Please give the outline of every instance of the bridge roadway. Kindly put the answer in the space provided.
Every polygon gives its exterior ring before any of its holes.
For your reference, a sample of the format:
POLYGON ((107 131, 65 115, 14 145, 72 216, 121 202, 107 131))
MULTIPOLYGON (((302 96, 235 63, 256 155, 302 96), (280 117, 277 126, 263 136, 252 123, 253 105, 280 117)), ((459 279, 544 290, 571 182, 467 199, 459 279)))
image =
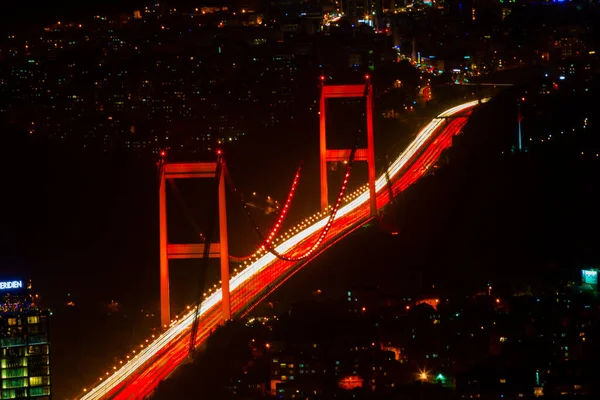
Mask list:
MULTIPOLYGON (((190 330, 195 312, 191 311, 172 324, 162 335, 82 397, 81 400, 110 399, 142 399, 152 393, 159 383, 187 358, 190 330)), ((311 258, 297 262, 282 261, 268 252, 230 280, 232 315, 239 316, 244 314, 312 259, 359 227, 370 221, 368 200, 369 196, 367 190, 341 207, 326 239, 320 248, 311 258)), ((473 101, 449 109, 430 122, 421 130, 403 153, 390 165, 389 174, 394 194, 402 191, 423 176, 439 157, 443 150, 451 146, 453 136, 460 133, 477 102, 473 101)), ((314 245, 322 228, 327 224, 327 216, 312 224, 279 245, 277 251, 291 257, 303 254, 314 245)), ((202 302, 196 343, 200 346, 221 321, 221 293, 219 289, 202 302)), ((390 199, 385 175, 376 180, 377 202, 378 208, 387 204, 390 199)))

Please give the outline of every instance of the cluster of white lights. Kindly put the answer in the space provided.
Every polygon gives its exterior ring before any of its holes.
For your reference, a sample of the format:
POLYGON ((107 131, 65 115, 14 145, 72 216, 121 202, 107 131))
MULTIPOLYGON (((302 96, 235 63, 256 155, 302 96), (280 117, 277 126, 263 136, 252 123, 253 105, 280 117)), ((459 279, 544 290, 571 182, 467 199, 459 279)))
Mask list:
MULTIPOLYGON (((139 353, 132 357, 128 356, 128 360, 118 368, 114 365, 112 373, 107 372, 105 378, 101 377, 98 385, 82 396, 80 400, 90 400, 101 399, 121 384, 134 372, 153 357, 166 345, 192 326, 196 312, 196 307, 188 307, 188 312, 183 316, 172 321, 169 328, 148 345, 141 344, 139 353)), ((413 141, 388 169, 389 178, 393 179, 401 170, 423 147, 437 130, 444 122, 446 117, 450 117, 477 105, 479 101, 472 101, 447 110, 434 119, 421 130, 413 141)), ((275 249, 279 253, 285 253, 315 233, 327 226, 329 211, 314 214, 288 232, 279 240, 283 242, 275 249)), ((272 254, 264 251, 256 255, 255 261, 250 264, 231 279, 229 289, 233 291, 278 259, 272 254)), ((350 202, 338 210, 335 220, 341 218, 366 203, 369 198, 369 192, 364 186, 346 197, 350 202)), ((221 301, 221 290, 216 285, 205 294, 205 298, 201 305, 198 315, 200 317, 221 301)), ((384 173, 376 182, 376 192, 382 190, 387 185, 387 179, 384 173)), ((489 100, 485 98, 482 102, 489 100)))

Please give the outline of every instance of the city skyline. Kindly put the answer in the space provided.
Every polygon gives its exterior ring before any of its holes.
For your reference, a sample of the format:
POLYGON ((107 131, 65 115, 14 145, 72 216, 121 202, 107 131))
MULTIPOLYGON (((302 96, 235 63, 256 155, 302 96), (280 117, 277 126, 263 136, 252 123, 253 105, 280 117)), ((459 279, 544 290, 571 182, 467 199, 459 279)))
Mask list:
MULTIPOLYGON (((194 368, 177 369, 178 362, 193 354, 202 369, 202 354, 195 351, 227 336, 242 347, 256 318, 281 318, 297 309, 300 299, 338 298, 370 285, 405 308, 396 318, 412 320, 412 308, 431 297, 445 303, 457 296, 493 296, 506 305, 522 295, 543 297, 570 287, 583 287, 581 269, 597 267, 593 180, 600 164, 594 103, 599 87, 597 10, 594 5, 491 2, 466 8, 449 3, 372 3, 367 13, 357 4, 313 3, 289 2, 253 10, 249 1, 214 7, 120 3, 117 11, 91 15, 91 6, 45 12, 43 24, 29 24, 0 39, 0 120, 5 150, 7 205, 0 226, 0 270, 5 281, 30 277, 52 314, 53 396, 96 398, 89 393, 97 384, 116 398, 168 392, 194 368), (217 182, 170 179, 204 175, 209 166, 227 192, 220 213, 227 218, 229 265, 205 257, 218 255, 224 231, 218 234, 217 182), (159 271, 169 257, 170 296, 160 296, 159 271), (369 206, 368 177, 375 174, 376 210, 369 206), (166 298, 177 320, 160 322, 166 298), (220 298, 222 279, 230 283, 230 306, 220 298), (159 213, 159 187, 163 187, 167 206, 159 213), (140 359, 152 359, 119 382, 140 359), (73 328, 88 341, 73 343, 73 328), (229 307, 236 322, 224 323, 229 307), (319 131, 327 133, 326 145, 319 141, 319 131), (328 195, 318 199, 326 179, 328 195), (173 370, 175 378, 158 383, 173 370), (355 98, 338 98, 343 90, 355 98)), ((387 349, 365 357, 390 374, 406 361, 402 374, 375 384, 368 372, 325 374, 303 382, 316 393, 334 384, 343 393, 357 386, 379 395, 411 380, 440 386, 439 396, 478 393, 460 377, 473 373, 464 367, 414 373, 424 363, 418 350, 400 345, 391 359, 387 349)), ((294 386, 287 379, 297 367, 280 374, 272 365, 280 354, 299 364, 293 353, 248 344, 254 353, 247 360, 229 356, 259 374, 244 380, 244 387, 228 382, 240 371, 224 369, 210 390, 230 394, 250 390, 249 396, 273 396, 294 386)), ((558 372, 534 378, 518 383, 530 396, 553 393, 558 372)), ((355 315, 389 307, 356 300, 355 315)), ((596 333, 577 325, 585 338, 593 349, 596 333)), ((452 318, 426 314, 450 329, 452 318)), ((493 349, 481 355, 513 357, 493 349)), ((271 327, 286 330, 286 324, 265 321, 271 327)), ((503 310, 475 317, 499 318, 503 310)), ((324 365, 336 360, 314 354, 324 365)), ((306 345, 291 336, 288 346, 306 345)), ((520 327, 518 314, 505 316, 520 327)), ((551 362, 570 362, 563 354, 551 362)), ((583 361, 586 352, 573 352, 583 361)), ((367 331, 360 340, 371 340, 367 331)))

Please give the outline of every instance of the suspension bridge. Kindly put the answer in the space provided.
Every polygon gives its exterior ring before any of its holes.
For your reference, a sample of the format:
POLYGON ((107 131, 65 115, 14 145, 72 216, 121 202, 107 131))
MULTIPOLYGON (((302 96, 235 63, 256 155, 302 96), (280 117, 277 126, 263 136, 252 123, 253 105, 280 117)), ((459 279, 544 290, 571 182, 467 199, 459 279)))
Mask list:
POLYGON ((170 164, 163 160, 160 165, 160 238, 161 320, 164 330, 161 335, 155 335, 123 359, 79 397, 83 400, 112 399, 142 399, 151 395, 155 388, 189 357, 195 348, 203 343, 214 329, 229 319, 243 317, 271 293, 312 260, 357 229, 378 217, 378 211, 393 200, 395 196, 427 173, 445 149, 451 146, 453 137, 461 132, 474 108, 484 100, 471 101, 446 110, 424 126, 404 151, 388 167, 383 175, 376 179, 375 175, 372 112, 372 89, 369 80, 363 85, 322 86, 321 99, 320 150, 321 184, 321 210, 285 232, 280 231, 291 205, 301 173, 301 166, 297 171, 285 203, 280 207, 278 219, 266 235, 254 224, 261 243, 255 253, 247 257, 231 257, 228 251, 227 220, 225 197, 228 186, 247 210, 247 204, 236 189, 223 157, 220 153, 216 162, 204 163, 170 164), (167 236, 166 183, 169 179, 208 178, 215 179, 218 195, 219 243, 211 243, 209 239, 199 244, 169 244, 167 236), (221 266, 221 285, 203 294, 196 304, 190 305, 183 315, 174 319, 170 318, 169 260, 182 258, 219 258, 221 266), (362 96, 366 98, 367 134, 367 148, 327 150, 325 125, 326 115, 326 99, 332 98, 362 96), (327 200, 327 161, 346 161, 346 171, 335 202, 330 205, 327 200), (353 164, 360 161, 368 162, 368 182, 351 193, 346 193, 353 164), (230 277, 230 262, 239 264, 230 277))

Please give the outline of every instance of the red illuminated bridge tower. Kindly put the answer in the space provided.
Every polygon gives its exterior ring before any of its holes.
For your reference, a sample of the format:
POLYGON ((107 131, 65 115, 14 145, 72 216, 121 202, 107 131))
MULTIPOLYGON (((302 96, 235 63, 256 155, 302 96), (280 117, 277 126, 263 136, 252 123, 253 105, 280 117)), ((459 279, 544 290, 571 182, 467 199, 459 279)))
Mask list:
POLYGON ((163 329, 168 328, 170 321, 169 259, 194 259, 203 258, 205 244, 201 243, 195 244, 169 244, 167 236, 166 179, 204 178, 219 178, 218 190, 220 243, 210 243, 208 254, 209 258, 220 258, 221 273, 223 320, 231 319, 229 281, 229 260, 225 188, 225 164, 220 156, 217 162, 177 163, 162 163, 160 171, 159 208, 160 242, 160 291, 161 313, 161 324, 163 329))
POLYGON ((327 149, 326 138, 326 100, 332 98, 342 98, 365 97, 366 102, 367 136, 367 148, 361 148, 356 151, 354 161, 367 161, 368 165, 368 181, 370 196, 370 214, 375 217, 377 213, 375 183, 375 165, 374 148, 373 125, 373 96, 372 85, 367 74, 365 84, 351 85, 325 85, 324 77, 321 77, 322 85, 320 104, 320 173, 321 195, 321 211, 323 212, 327 209, 328 205, 327 166, 327 162, 335 162, 346 161, 350 158, 351 149, 327 149))

